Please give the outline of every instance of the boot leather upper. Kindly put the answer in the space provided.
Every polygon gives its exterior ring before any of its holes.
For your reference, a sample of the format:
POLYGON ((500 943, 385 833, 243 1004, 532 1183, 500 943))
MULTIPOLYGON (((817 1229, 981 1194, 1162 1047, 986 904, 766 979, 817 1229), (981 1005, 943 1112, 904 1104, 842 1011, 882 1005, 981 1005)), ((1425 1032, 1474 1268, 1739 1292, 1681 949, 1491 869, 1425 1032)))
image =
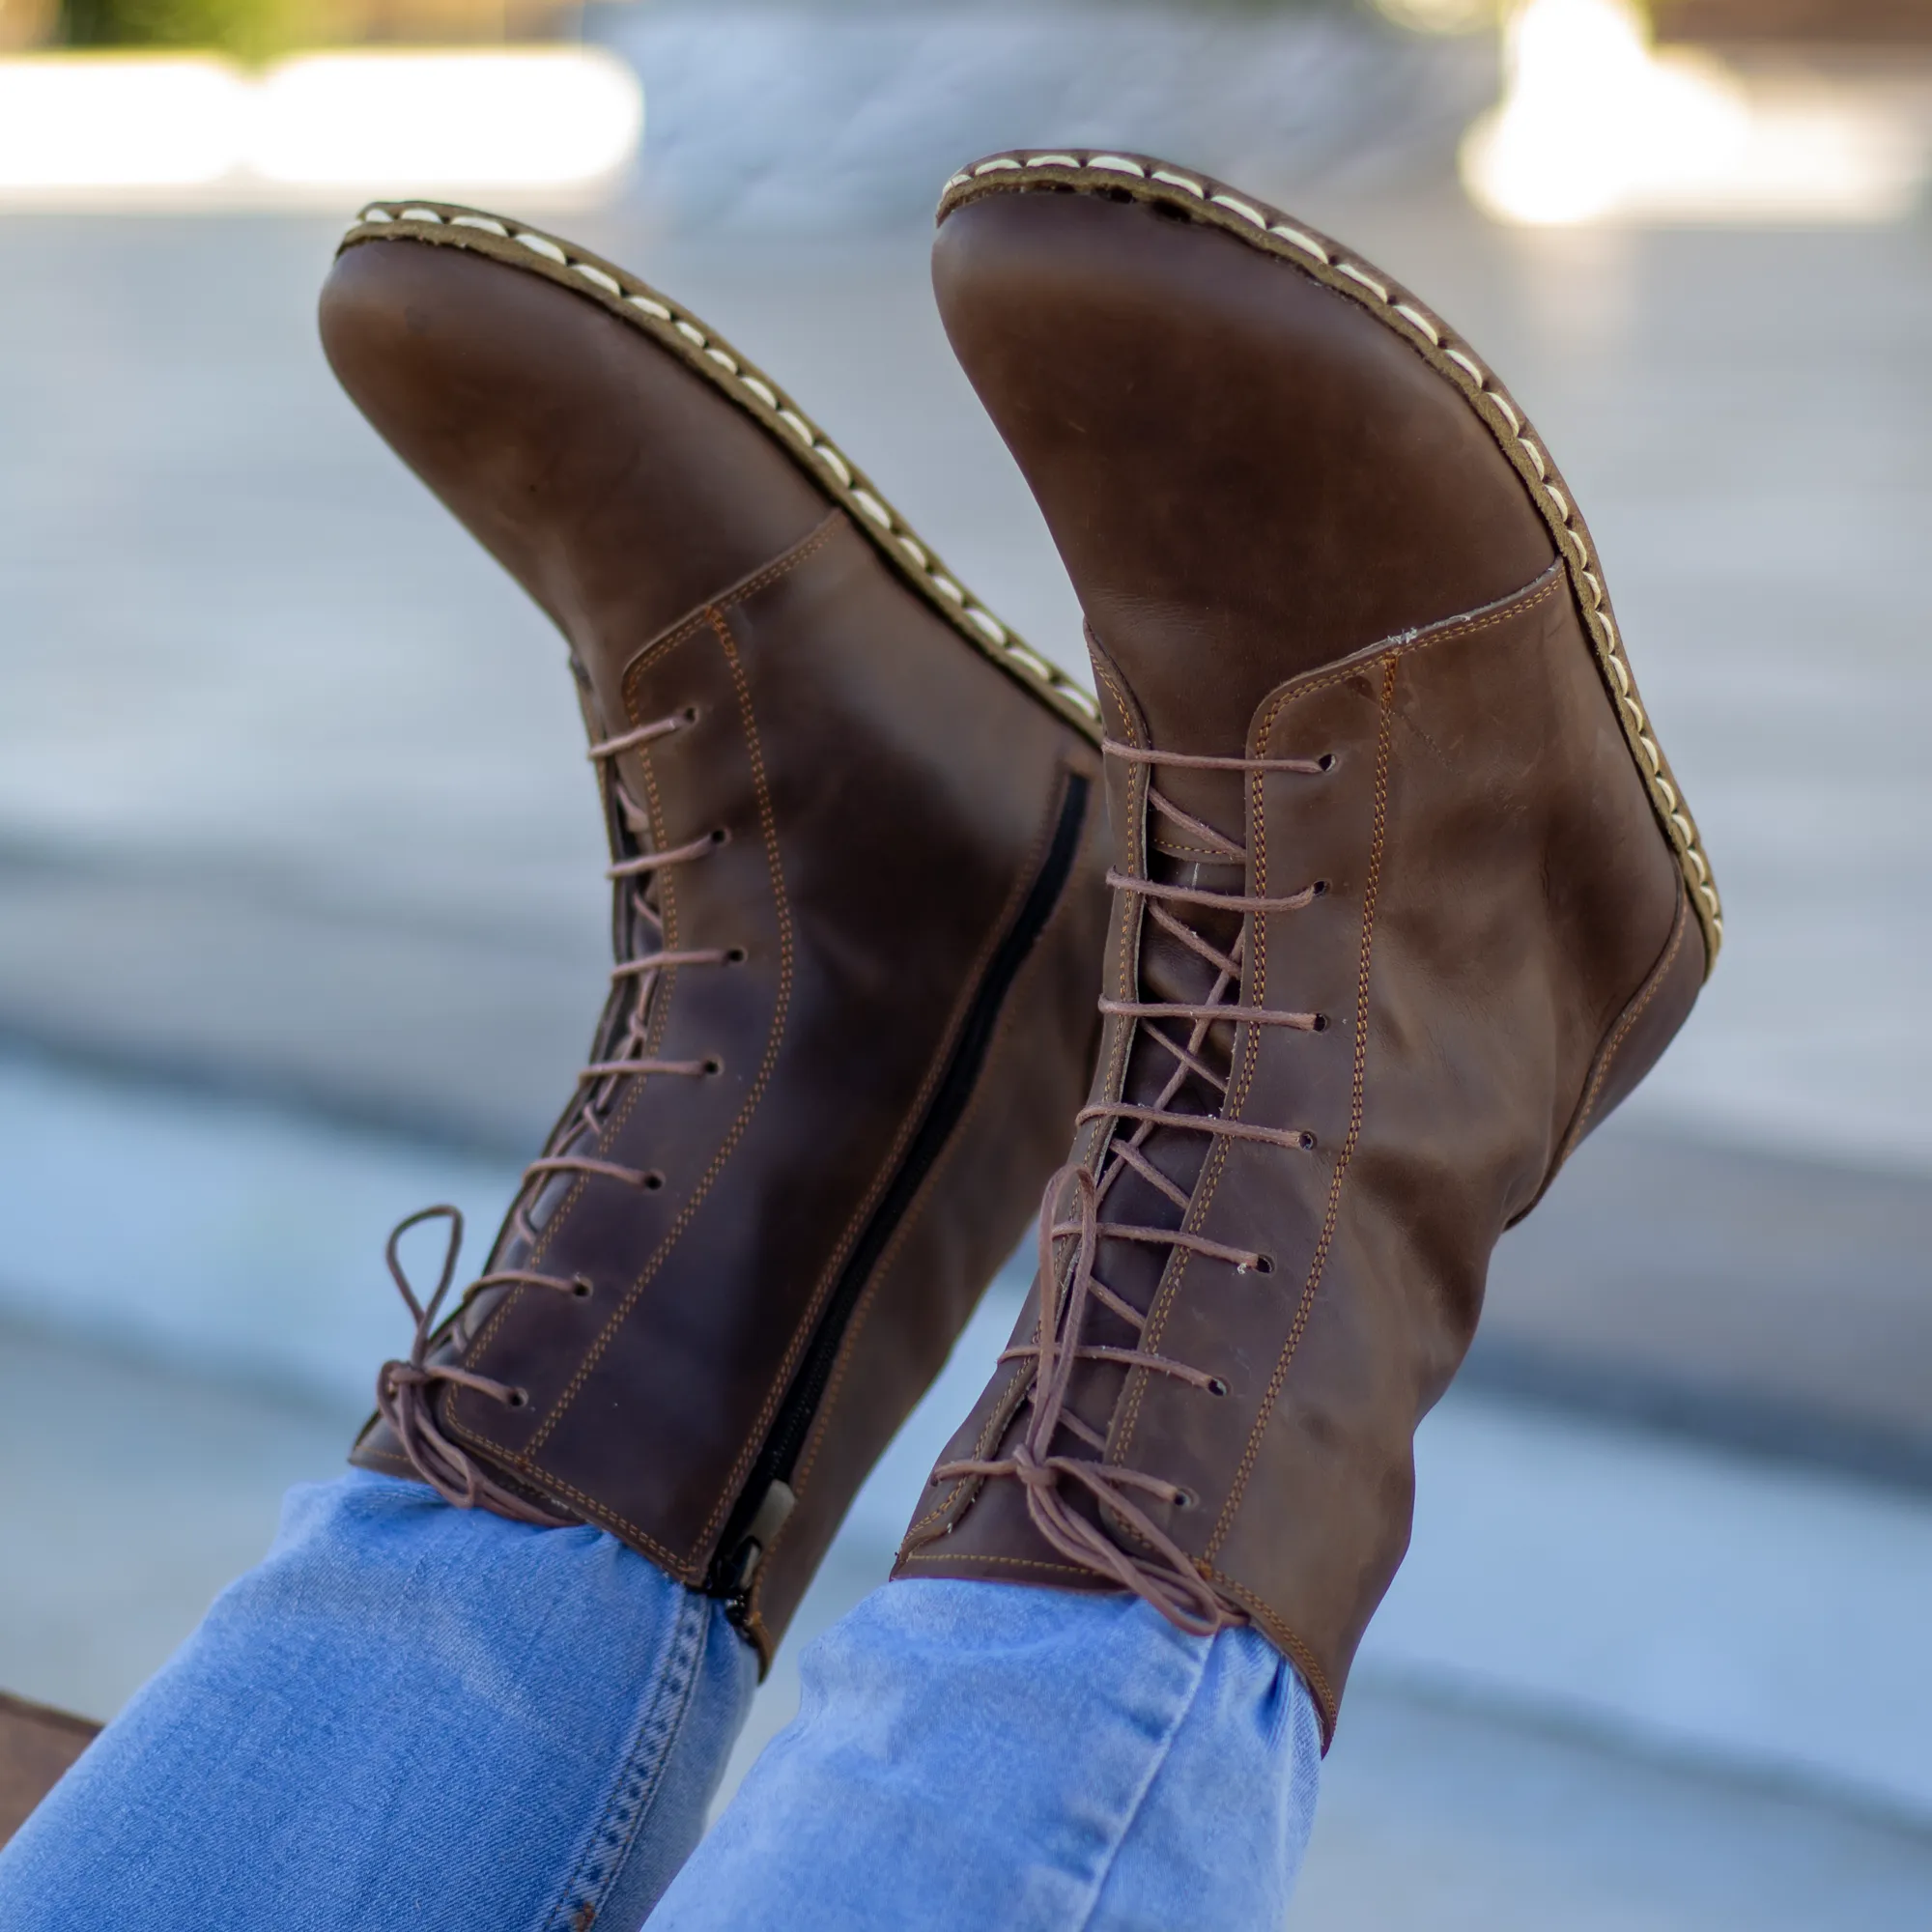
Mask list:
MULTIPOLYGON (((435 1359, 514 1391, 513 1402, 453 1381, 435 1390, 436 1424, 498 1481, 564 1515, 606 1526, 686 1583, 737 1597, 743 1626, 768 1657, 866 1472, 940 1365, 980 1292, 1019 1235, 1089 1079, 1094 1032, 1090 984, 1104 944, 1103 815, 1094 744, 917 597, 807 470, 687 360, 486 232, 406 232, 351 236, 322 297, 322 336, 336 374, 384 437, 555 621, 567 641, 593 744, 667 727, 600 765, 614 865, 697 847, 691 857, 617 879, 614 934, 620 966, 585 1065, 630 1052, 696 1073, 607 1074, 579 1084, 544 1155, 582 1164, 534 1172, 485 1268, 576 1281, 574 1293, 512 1284, 476 1293, 439 1338, 435 1359), (639 981, 620 972, 645 947, 724 957, 657 971, 639 1025, 639 981), (781 1469, 790 1513, 758 1515, 781 1424, 794 1432, 781 1469), (814 1389, 800 1384, 830 1319, 838 1325, 814 1389)), ((413 1474, 392 1429, 375 1421, 354 1455, 363 1466, 413 1474)))
MULTIPOLYGON (((1093 1272, 1136 1319, 1091 1304, 1054 1453, 1159 1478, 1164 1492, 1115 1486, 1180 1554, 1226 1618, 1252 1622, 1296 1662, 1331 1727, 1355 1645, 1405 1552, 1411 1517, 1413 1431, 1463 1358, 1496 1237, 1531 1208, 1571 1148, 1642 1075, 1688 1014, 1708 963, 1683 869, 1636 766, 1548 523, 1465 396, 1368 307, 1236 235, 1087 177, 1079 192, 1015 180, 1008 162, 952 198, 935 242, 934 280, 951 343, 1032 485, 1083 602, 1108 738, 1126 748, 1297 766, 1247 773, 1107 757, 1116 871, 1152 886, 1272 901, 1276 911, 1116 893, 1103 996, 1141 1012, 1107 1016, 1090 1106, 1156 1104, 1178 1062, 1151 1035, 1188 1030, 1145 1009, 1207 999, 1216 970, 1155 917, 1164 908, 1239 963, 1238 1009, 1302 1015, 1301 1025, 1214 1021, 1193 1047, 1200 1065, 1166 1106, 1238 1123, 1223 1135, 1155 1126, 1123 1170, 1101 1201, 1093 1272), (1108 1227, 1188 1230, 1191 1249, 1108 1236, 1108 1227), (1185 1364, 1195 1378, 1106 1357, 1107 1350, 1185 1364)), ((1041 1306, 1038 1278, 1006 1360, 941 1460, 895 1573, 1119 1587, 1041 1534, 1026 1484, 1006 1470, 1031 1439, 1041 1306)), ((1160 1568, 1151 1541, 1103 1493, 1061 1474, 1053 1494, 1134 1558, 1160 1568)), ((1132 1118, 1086 1119, 1070 1160, 1097 1177, 1132 1118)), ((1045 1262, 1056 1310, 1077 1240, 1061 1236, 1045 1262)))

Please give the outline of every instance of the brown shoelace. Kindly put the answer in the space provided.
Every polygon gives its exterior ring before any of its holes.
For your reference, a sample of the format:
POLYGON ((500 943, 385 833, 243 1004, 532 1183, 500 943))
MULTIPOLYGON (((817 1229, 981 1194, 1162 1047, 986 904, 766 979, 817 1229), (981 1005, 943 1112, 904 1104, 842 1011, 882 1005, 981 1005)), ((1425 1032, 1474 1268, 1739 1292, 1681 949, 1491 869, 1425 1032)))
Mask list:
MULTIPOLYGON (((1162 884, 1137 874, 1109 871, 1108 885, 1146 903, 1146 917, 1213 970, 1213 983, 1202 1003, 1100 1000, 1100 1011, 1125 1018, 1174 1061, 1170 1074, 1152 1105, 1112 1102, 1083 1109, 1077 1121, 1113 1122, 1094 1168, 1078 1163, 1062 1168, 1047 1185, 1037 1228, 1041 1314, 1035 1345, 1005 1350, 1000 1359, 1033 1361, 1029 1424, 1008 1457, 949 1462, 934 1470, 933 1483, 974 1477, 1019 1480, 1034 1525, 1057 1553, 1144 1598, 1180 1628, 1203 1636, 1244 1619, 1223 1602, 1194 1563, 1135 1501, 1136 1495, 1185 1508, 1196 1499, 1162 1477, 1105 1462, 1106 1439, 1069 1407, 1074 1376, 1082 1362, 1103 1362, 1169 1377, 1218 1398, 1229 1391, 1218 1378, 1143 1347, 1109 1347, 1081 1339, 1096 1304, 1141 1334, 1148 1319, 1094 1272, 1101 1239, 1150 1244, 1231 1264, 1242 1273, 1271 1271, 1271 1260, 1185 1231, 1102 1222, 1100 1211, 1120 1176, 1132 1170, 1186 1215, 1191 1199, 1141 1150, 1161 1127, 1301 1151, 1314 1147, 1313 1134, 1222 1118, 1231 1080, 1203 1057, 1210 1028, 1226 1022, 1317 1032, 1327 1024, 1321 1014, 1241 1007, 1238 998, 1249 916, 1302 909, 1326 890, 1321 881, 1291 896, 1271 898, 1162 884), (1154 1561, 1123 1548, 1065 1497, 1070 1483, 1119 1518, 1154 1554, 1154 1561), (1242 932, 1225 952, 1169 908, 1189 905, 1242 915, 1242 932), (1214 1097, 1210 1113, 1184 1112, 1175 1105, 1190 1078, 1204 1083, 1214 1097), (1095 1454, 1091 1458, 1055 1446, 1063 1432, 1095 1454), (1071 1218, 1059 1218, 1069 1186, 1076 1202, 1071 1218), (1063 1279, 1060 1244, 1074 1243, 1063 1279), (1189 1029, 1179 1037, 1164 1023, 1180 1021, 1189 1029)), ((1240 759, 1164 753, 1108 740, 1102 750, 1123 762, 1211 771, 1321 775, 1331 759, 1240 759)), ((1223 863, 1246 865, 1247 850, 1173 803, 1150 781, 1147 804, 1223 863)))
MULTIPOLYGON (((664 1185, 664 1176, 599 1158, 594 1152, 624 1082, 647 1075, 700 1079, 723 1071, 719 1060, 672 1061, 651 1058, 646 1050, 654 994, 662 973, 671 968, 737 963, 745 957, 741 949, 667 950, 653 882, 669 867, 697 861, 727 839, 722 829, 668 849, 617 859, 606 869, 629 917, 623 929, 644 938, 644 949, 617 962, 611 975, 613 985, 635 984, 622 1035, 578 1073, 578 1100, 540 1158, 527 1165, 510 1212, 509 1228, 533 1248, 541 1238, 528 1211, 553 1177, 565 1174, 599 1177, 651 1192, 664 1185)), ((485 1505, 497 1514, 543 1526, 566 1526, 574 1521, 496 1482, 441 1432, 434 1414, 434 1392, 440 1384, 467 1388, 514 1408, 525 1406, 526 1391, 428 1356, 440 1327, 442 1305, 454 1277, 463 1236, 463 1216, 453 1206, 438 1205, 410 1215, 392 1230, 384 1251, 390 1272, 415 1321, 410 1357, 384 1363, 377 1381, 377 1406, 417 1474, 459 1509, 485 1505), (397 1243, 410 1229, 435 1217, 451 1224, 439 1286, 426 1302, 419 1300, 400 1262, 397 1243)), ((696 722, 689 710, 592 745, 586 754, 600 769, 632 839, 647 833, 649 818, 624 785, 613 761, 620 753, 646 746, 696 722)), ((584 1298, 595 1291, 591 1280, 513 1268, 488 1272, 469 1284, 451 1314, 457 1324, 476 1295, 496 1288, 536 1288, 584 1298)))

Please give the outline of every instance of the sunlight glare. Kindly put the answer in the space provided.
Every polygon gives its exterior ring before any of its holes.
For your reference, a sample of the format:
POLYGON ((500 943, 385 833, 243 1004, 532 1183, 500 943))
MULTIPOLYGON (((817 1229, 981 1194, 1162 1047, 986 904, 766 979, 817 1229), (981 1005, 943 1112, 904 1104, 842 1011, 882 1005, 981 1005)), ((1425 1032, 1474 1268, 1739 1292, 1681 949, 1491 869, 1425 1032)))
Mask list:
POLYGON ((636 74, 621 59, 600 49, 567 46, 449 51, 365 51, 302 55, 253 75, 213 56, 35 55, 0 61, 0 202, 132 208, 302 205, 359 193, 590 188, 615 182, 637 154, 642 131, 643 99, 636 74))
POLYGON ((99 187, 132 181, 161 186, 203 184, 218 179, 236 163, 248 115, 248 85, 237 71, 213 57, 187 56, 120 60, 82 55, 47 55, 0 61, 0 188, 99 187))
POLYGON ((1501 220, 1557 226, 1608 219, 1868 221, 1899 218, 1911 208, 1925 162, 1918 145, 1875 109, 1816 90, 1755 91, 1713 57, 1689 49, 1657 51, 1632 0, 1525 0, 1507 24, 1505 43, 1507 84, 1502 105, 1471 128, 1462 152, 1463 180, 1477 204, 1501 220))

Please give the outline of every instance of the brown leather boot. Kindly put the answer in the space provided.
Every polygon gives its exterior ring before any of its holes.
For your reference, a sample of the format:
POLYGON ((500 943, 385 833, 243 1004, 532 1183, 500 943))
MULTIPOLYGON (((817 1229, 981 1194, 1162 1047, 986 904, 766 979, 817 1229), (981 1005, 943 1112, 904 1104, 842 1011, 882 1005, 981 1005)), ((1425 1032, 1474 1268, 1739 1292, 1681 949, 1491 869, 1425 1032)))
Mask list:
POLYGON ((437 204, 372 207, 348 236, 322 297, 322 334, 335 373, 385 439, 556 622, 569 643, 610 825, 617 964, 585 1065, 478 1279, 439 1326, 451 1268, 420 1316, 411 1361, 389 1364, 354 1460, 516 1518, 601 1523, 687 1584, 727 1597, 767 1660, 867 1471, 938 1369, 983 1287, 1018 1238, 1089 1082, 1095 1039, 1090 981, 1105 948, 1104 819, 1091 702, 983 610, 787 397, 702 323, 605 261, 514 222, 437 204))
POLYGON ((1405 1550, 1411 1518, 1413 1430, 1458 1368, 1475 1324, 1493 1242, 1534 1205, 1570 1151, 1639 1080, 1685 1019, 1719 944, 1720 911, 1697 839, 1633 684, 1588 533, 1538 436, 1481 361, 1440 319, 1346 248, 1199 175, 1130 156, 998 156, 953 178, 942 206, 934 278, 951 342, 1032 485, 1083 601, 1105 716, 1116 888, 1097 1082, 1041 1214, 1041 1279, 993 1381, 943 1458, 895 1573, 1134 1590, 1192 1631, 1250 1621, 1297 1664, 1331 1728, 1352 1654, 1405 1550))
POLYGON ((54 1785, 98 1734, 100 1727, 92 1721, 24 1700, 0 1690, 0 1847, 4 1847, 54 1785))

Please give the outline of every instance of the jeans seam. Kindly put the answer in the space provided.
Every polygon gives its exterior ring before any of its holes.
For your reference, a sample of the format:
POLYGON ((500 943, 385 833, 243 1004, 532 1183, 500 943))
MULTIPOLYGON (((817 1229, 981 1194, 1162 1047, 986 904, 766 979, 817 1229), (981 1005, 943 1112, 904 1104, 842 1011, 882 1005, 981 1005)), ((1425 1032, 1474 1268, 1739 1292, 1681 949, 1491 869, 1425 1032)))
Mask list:
POLYGON ((558 1907, 544 1917, 545 1932, 587 1932, 626 1865, 658 1794, 692 1703, 710 1621, 710 1601, 678 1587, 679 1608, 661 1662, 650 1674, 651 1689, 628 1741, 604 1816, 592 1832, 564 1885, 558 1907))
POLYGON ((1147 1803, 1160 1772, 1171 1753, 1176 1739, 1191 1716, 1206 1680, 1213 1639, 1208 1639, 1201 1648, 1200 1658, 1184 1701, 1151 1756, 1149 1767, 1094 1879, 1087 1908, 1068 1932, 1093 1932, 1099 1904, 1122 1851, 1147 1803))

